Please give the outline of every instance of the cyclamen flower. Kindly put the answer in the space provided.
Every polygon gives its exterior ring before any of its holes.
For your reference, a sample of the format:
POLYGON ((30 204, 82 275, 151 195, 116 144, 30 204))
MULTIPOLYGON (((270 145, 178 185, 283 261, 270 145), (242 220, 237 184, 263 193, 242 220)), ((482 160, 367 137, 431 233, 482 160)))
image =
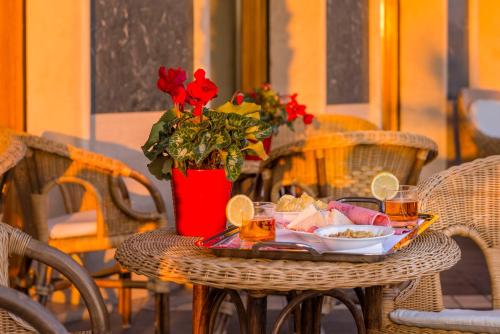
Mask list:
POLYGON ((245 97, 243 93, 242 94, 241 92, 236 95, 236 103, 237 105, 241 105, 244 101, 244 97, 245 97))
POLYGON ((198 69, 194 74, 195 80, 187 85, 187 102, 194 107, 193 115, 198 116, 202 114, 203 106, 205 106, 209 101, 217 96, 218 90, 217 86, 210 80, 205 77, 205 71, 202 69, 198 69))
POLYGON ((307 114, 307 113, 303 116, 303 120, 304 124, 308 125, 312 123, 314 116, 313 114, 307 114))
MULTIPOLYGON (((297 100, 296 101, 297 94, 294 94, 290 96, 291 100, 285 105, 285 109, 288 115, 287 119, 288 123, 294 120, 299 116, 297 115, 305 116, 306 114, 305 109, 306 111, 306 106, 304 105, 299 104, 297 100)), ((308 119, 309 121, 309 116, 308 119)))
POLYGON ((184 70, 180 67, 176 69, 169 68, 168 73, 164 66, 161 66, 158 73, 159 77, 157 84, 158 89, 168 94, 172 97, 174 104, 178 104, 183 105, 185 101, 186 97, 186 92, 184 86, 184 82, 186 79, 186 74, 184 70))

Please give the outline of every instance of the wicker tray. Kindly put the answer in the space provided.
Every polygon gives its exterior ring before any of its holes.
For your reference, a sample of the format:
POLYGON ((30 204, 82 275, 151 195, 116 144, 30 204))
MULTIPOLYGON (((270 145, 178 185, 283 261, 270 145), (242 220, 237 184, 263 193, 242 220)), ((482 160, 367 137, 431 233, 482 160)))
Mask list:
POLYGON ((424 231, 437 219, 437 215, 423 214, 419 214, 420 222, 417 227, 407 233, 399 240, 386 252, 382 254, 368 254, 328 251, 324 252, 320 252, 310 245, 303 243, 281 242, 272 241, 270 242, 260 242, 252 243, 242 241, 243 245, 235 247, 227 244, 229 240, 238 238, 239 232, 239 228, 233 226, 218 234, 209 238, 197 241, 197 245, 206 248, 217 256, 226 257, 251 258, 260 258, 276 260, 298 260, 311 261, 344 262, 360 262, 367 263, 380 261, 407 245, 416 237, 424 231))

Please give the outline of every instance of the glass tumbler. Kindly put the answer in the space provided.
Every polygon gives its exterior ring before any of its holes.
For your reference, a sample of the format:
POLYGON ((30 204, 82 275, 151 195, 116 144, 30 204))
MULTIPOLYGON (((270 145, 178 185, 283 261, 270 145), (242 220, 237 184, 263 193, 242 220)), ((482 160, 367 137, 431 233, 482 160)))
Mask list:
POLYGON ((389 189, 388 193, 391 195, 384 201, 385 208, 385 212, 389 217, 392 223, 393 222, 407 223, 407 225, 411 225, 417 222, 418 216, 418 194, 416 186, 406 185, 400 185, 398 189, 389 189))
POLYGON ((275 204, 270 202, 254 202, 254 218, 247 220, 243 220, 240 229, 240 239, 242 240, 255 242, 260 241, 275 241, 276 229, 274 216, 275 204))

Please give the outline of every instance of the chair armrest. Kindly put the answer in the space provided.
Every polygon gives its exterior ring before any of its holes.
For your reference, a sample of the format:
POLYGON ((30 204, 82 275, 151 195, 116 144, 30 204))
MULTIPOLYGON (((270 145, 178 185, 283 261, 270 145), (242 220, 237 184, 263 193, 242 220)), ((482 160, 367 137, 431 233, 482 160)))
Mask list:
MULTIPOLYGON (((50 190, 56 186, 63 184, 75 184, 79 185, 85 189, 85 191, 91 195, 95 202, 96 217, 97 219, 96 224, 96 233, 99 238, 103 238, 105 234, 103 202, 102 198, 99 192, 90 182, 74 176, 63 176, 47 184, 41 189, 41 194, 32 194, 33 204, 36 209, 36 218, 35 220, 38 225, 39 232, 43 228, 41 225, 46 226, 46 212, 47 214, 46 205, 47 197, 50 190)), ((48 240, 48 235, 40 234, 40 240, 48 240)))
MULTIPOLYGON (((0 308, 16 316, 25 321, 36 330, 40 333, 57 334, 68 334, 67 330, 64 327, 56 318, 41 305, 31 299, 26 295, 20 292, 10 288, 2 286, 0 286, 0 308)), ((13 317, 12 321, 16 321, 13 317)))
POLYGON ((120 173, 114 173, 109 176, 110 180, 110 194, 117 207, 128 216, 139 221, 159 221, 166 220, 166 207, 160 192, 159 191, 150 180, 140 173, 132 170, 128 176, 144 186, 148 190, 155 205, 157 212, 139 212, 130 207, 129 203, 123 198, 122 193, 123 193, 120 187, 120 173))
POLYGON ((80 293, 89 312, 92 329, 92 334, 107 334, 111 332, 108 313, 102 297, 95 283, 86 269, 82 267, 66 254, 37 240, 32 238, 27 234, 3 223, 0 225, 10 233, 9 244, 9 253, 31 258, 47 265, 55 269, 71 281, 80 293))

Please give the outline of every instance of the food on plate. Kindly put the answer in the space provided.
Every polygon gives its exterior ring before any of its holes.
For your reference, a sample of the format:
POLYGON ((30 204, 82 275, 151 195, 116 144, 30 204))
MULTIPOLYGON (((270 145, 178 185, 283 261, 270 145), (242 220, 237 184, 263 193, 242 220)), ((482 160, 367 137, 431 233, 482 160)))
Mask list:
POLYGON ((391 173, 387 172, 381 172, 375 176, 372 181, 371 186, 371 191, 373 196, 378 199, 383 201, 389 199, 393 198, 396 194, 399 187, 399 181, 396 176, 391 173))
POLYGON ((349 229, 347 229, 347 230, 329 235, 329 237, 336 238, 372 238, 378 236, 372 232, 368 231, 357 231, 349 229))
POLYGON ((353 222, 358 225, 369 225, 386 226, 390 226, 390 221, 388 216, 382 213, 362 207, 357 206, 346 203, 335 201, 331 201, 328 206, 328 210, 332 210, 335 209, 339 211, 343 214, 353 222))
POLYGON ((276 211, 283 212, 298 212, 303 210, 307 207, 312 204, 314 205, 316 209, 320 210, 324 210, 327 208, 327 204, 319 200, 316 200, 312 197, 305 193, 304 193, 298 198, 288 194, 281 197, 278 201, 276 207, 276 211))
POLYGON ((230 223, 236 226, 241 227, 243 220, 251 220, 254 216, 255 213, 253 201, 249 197, 240 194, 232 197, 228 202, 226 206, 226 217, 230 223))
POLYGON ((323 211, 322 213, 328 224, 329 225, 352 225, 354 224, 348 217, 338 210, 334 209, 332 210, 323 211))
POLYGON ((328 223, 321 213, 316 208, 313 204, 311 204, 298 214, 296 218, 291 221, 286 227, 287 229, 306 232, 312 232, 316 229, 328 225, 328 223))

